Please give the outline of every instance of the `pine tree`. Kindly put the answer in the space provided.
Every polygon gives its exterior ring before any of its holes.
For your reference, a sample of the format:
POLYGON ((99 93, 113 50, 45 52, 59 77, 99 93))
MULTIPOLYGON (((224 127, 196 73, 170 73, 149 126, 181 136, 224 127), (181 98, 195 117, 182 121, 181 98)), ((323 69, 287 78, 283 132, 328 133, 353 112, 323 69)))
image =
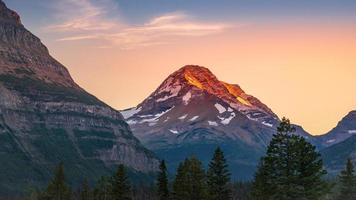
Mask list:
POLYGON ((215 151, 214 155, 209 165, 209 168, 207 174, 207 182, 209 194, 209 199, 214 200, 227 200, 231 199, 231 189, 229 183, 230 185, 230 175, 226 161, 226 160, 222 151, 219 147, 215 151))
POLYGON ((339 197, 337 198, 340 200, 355 200, 356 198, 356 179, 355 172, 353 167, 352 160, 349 158, 347 161, 346 167, 341 173, 339 177, 340 179, 340 184, 341 184, 339 197))
POLYGON ((106 177, 101 177, 97 183, 94 189, 93 196, 94 196, 94 200, 110 200, 112 199, 111 196, 112 187, 110 179, 106 177))
POLYGON ((177 171, 175 179, 173 183, 173 188, 172 197, 171 195, 172 200, 189 200, 189 191, 188 193, 189 186, 188 186, 187 165, 186 167, 187 159, 184 163, 180 163, 177 169, 177 171))
POLYGON ((269 184, 267 184, 268 182, 268 175, 266 167, 264 165, 263 158, 262 158, 258 167, 257 171, 255 175, 254 181, 252 187, 251 195, 253 200, 265 200, 267 196, 268 197, 272 195, 271 192, 272 191, 274 190, 270 187, 273 187, 269 184))
POLYGON ((299 199, 319 199, 327 193, 329 189, 329 186, 326 181, 323 180, 323 176, 327 173, 323 168, 323 162, 320 154, 316 151, 316 147, 306 141, 305 137, 293 136, 293 138, 295 137, 295 142, 293 151, 296 155, 294 160, 295 166, 293 166, 293 172, 297 172, 295 183, 296 187, 295 190, 299 199))
POLYGON ((201 162, 195 157, 193 157, 189 160, 188 161, 187 165, 188 171, 188 177, 190 189, 190 194, 191 200, 207 200, 207 196, 206 175, 201 162))
POLYGON ((32 190, 32 191, 29 197, 25 199, 30 200, 40 200, 41 194, 40 196, 40 192, 36 189, 32 190))
POLYGON ((119 165, 117 171, 113 177, 112 184, 112 196, 113 200, 130 200, 132 199, 131 188, 130 183, 126 174, 124 165, 120 164, 122 165, 119 165))
POLYGON ((159 200, 168 200, 169 198, 168 180, 167 174, 167 170, 164 159, 162 160, 160 164, 160 171, 157 180, 157 184, 158 194, 159 200))
POLYGON ((175 180, 173 184, 173 188, 172 199, 175 200, 204 200, 207 198, 207 194, 206 179, 205 172, 200 161, 194 157, 186 160, 180 164, 177 170, 177 174, 175 180))
POLYGON ((81 190, 80 193, 80 200, 93 200, 92 192, 91 191, 88 181, 85 179, 82 184, 81 190))
POLYGON ((63 163, 60 163, 57 168, 56 168, 54 177, 43 194, 43 195, 42 199, 47 200, 70 200, 74 199, 74 197, 73 193, 70 188, 65 182, 65 178, 64 171, 63 163))
POLYGON ((293 134, 295 129, 286 118, 283 118, 281 123, 277 130, 277 134, 274 135, 268 147, 266 156, 262 158, 260 167, 258 169, 253 186, 252 199, 262 199, 267 200, 271 199, 276 200, 295 200, 293 199, 310 200, 319 199, 325 191, 326 183, 322 180, 322 176, 326 173, 323 169, 323 166, 320 154, 316 152, 315 147, 309 143, 302 137, 293 134))

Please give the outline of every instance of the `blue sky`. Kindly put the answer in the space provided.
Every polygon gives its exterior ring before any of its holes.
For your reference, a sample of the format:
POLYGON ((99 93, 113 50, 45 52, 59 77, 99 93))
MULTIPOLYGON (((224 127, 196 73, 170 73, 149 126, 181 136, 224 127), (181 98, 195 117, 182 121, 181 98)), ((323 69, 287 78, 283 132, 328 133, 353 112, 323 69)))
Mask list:
MULTIPOLYGON (((181 35, 190 32, 193 26, 193 33, 187 35, 207 35, 225 30, 229 28, 253 24, 259 24, 266 25, 278 23, 303 23, 307 24, 320 23, 326 24, 331 23, 341 23, 356 24, 356 1, 352 0, 231 0, 45 0, 5 0, 8 6, 19 12, 26 27, 46 41, 59 41, 97 39, 111 40, 115 33, 116 42, 120 44, 133 38, 131 29, 145 29, 141 34, 149 29, 160 29, 164 27, 164 31, 170 30, 164 35, 181 35), (165 20, 163 25, 146 27, 153 21, 170 16, 169 21, 165 20), (130 30, 130 37, 121 38, 123 34, 127 35, 130 30), (117 39, 117 33, 120 33, 120 43, 117 39)), ((138 42, 143 43, 142 38, 138 39, 136 33, 134 45, 125 43, 124 48, 132 48, 138 42)), ((145 45, 153 43, 150 39, 145 38, 145 45)))
MULTIPOLYGON (((350 20, 350 17, 355 17, 356 1, 352 0, 100 0, 92 0, 91 2, 96 5, 103 6, 107 4, 111 6, 115 4, 118 8, 110 10, 108 14, 114 18, 119 16, 124 19, 127 23, 140 23, 145 22, 148 18, 152 18, 158 15, 162 15, 166 13, 179 12, 184 12, 197 18, 204 20, 215 20, 220 21, 229 20, 280 20, 288 18, 308 21, 309 20, 324 18, 325 19, 333 19, 337 18, 350 20)), ((54 8, 60 4, 68 4, 69 0, 45 0, 5 0, 8 6, 22 13, 27 24, 33 26, 39 26, 44 24, 48 24, 56 20, 55 16, 58 11, 54 8)))

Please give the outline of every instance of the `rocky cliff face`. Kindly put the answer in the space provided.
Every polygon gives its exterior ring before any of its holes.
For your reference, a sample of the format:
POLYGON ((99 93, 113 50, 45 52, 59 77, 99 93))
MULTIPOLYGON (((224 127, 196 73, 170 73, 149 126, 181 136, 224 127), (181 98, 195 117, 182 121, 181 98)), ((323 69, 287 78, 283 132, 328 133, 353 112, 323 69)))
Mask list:
MULTIPOLYGON (((206 164, 210 159, 214 149, 219 146, 224 150, 229 161, 235 179, 251 179, 260 157, 265 153, 265 149, 276 130, 279 123, 278 117, 264 104, 256 98, 244 92, 240 86, 219 81, 206 67, 188 65, 171 74, 152 94, 136 107, 122 112, 133 132, 145 145, 167 161, 169 165, 173 168, 188 156, 195 155, 206 164)), ((298 127, 298 133, 306 137, 313 138, 298 127)))
POLYGON ((108 173, 115 166, 122 163, 135 170, 146 173, 156 170, 158 161, 152 153, 143 147, 140 143, 132 134, 129 127, 124 121, 120 113, 111 108, 79 87, 72 79, 67 69, 50 56, 47 49, 38 38, 25 29, 16 13, 8 9, 4 3, 0 0, 0 159, 1 163, 0 170, 0 192, 9 192, 22 191, 29 185, 41 185, 50 178, 51 171, 56 164, 63 161, 68 175, 76 182, 86 177, 92 180, 108 173))

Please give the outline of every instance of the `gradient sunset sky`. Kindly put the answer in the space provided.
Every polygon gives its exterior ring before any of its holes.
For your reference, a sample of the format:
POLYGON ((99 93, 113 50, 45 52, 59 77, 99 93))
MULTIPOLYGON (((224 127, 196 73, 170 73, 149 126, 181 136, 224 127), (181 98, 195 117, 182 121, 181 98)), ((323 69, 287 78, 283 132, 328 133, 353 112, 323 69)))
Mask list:
POLYGON ((312 134, 323 134, 331 129, 350 111, 356 109, 356 0, 191 0, 4 0, 10 8, 18 12, 22 17, 22 21, 29 30, 41 38, 54 57, 67 67, 78 84, 116 109, 122 109, 135 106, 151 94, 167 76, 184 65, 195 64, 207 67, 221 80, 231 83, 237 83, 248 93, 253 95, 269 106, 277 115, 289 117, 294 123, 301 125, 312 134))

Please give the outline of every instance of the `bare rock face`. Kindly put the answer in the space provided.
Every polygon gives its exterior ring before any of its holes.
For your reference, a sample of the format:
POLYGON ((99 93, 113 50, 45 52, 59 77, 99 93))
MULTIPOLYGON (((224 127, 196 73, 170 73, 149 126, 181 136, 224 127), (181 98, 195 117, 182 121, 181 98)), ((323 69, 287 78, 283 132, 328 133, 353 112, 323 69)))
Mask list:
POLYGON ((82 89, 74 82, 66 68, 50 56, 47 49, 38 38, 24 28, 17 13, 6 8, 4 3, 0 0, 0 158, 1 164, 0 171, 5 173, 0 173, 0 193, 23 191, 25 187, 42 185, 49 179, 54 166, 60 162, 64 162, 67 174, 74 183, 81 181, 83 177, 94 180, 103 175, 108 174, 117 164, 123 164, 136 171, 146 173, 156 171, 158 162, 153 153, 143 147, 139 141, 133 136, 129 127, 125 122, 121 114, 82 89))
POLYGON ((13 11, 8 9, 5 4, 4 2, 0 1, 0 20, 3 21, 10 23, 17 24, 17 25, 21 25, 21 22, 20 17, 17 13, 13 11))
MULTIPOLYGON (((215 148, 219 146, 224 150, 228 158, 233 176, 237 179, 251 179, 260 158, 265 152, 267 146, 279 123, 278 117, 264 104, 253 96, 244 92, 239 85, 231 84, 221 81, 207 68, 194 65, 187 65, 173 73, 147 98, 135 108, 125 110, 121 112, 129 124, 133 132, 147 147, 166 160, 171 167, 175 167, 188 156, 195 155, 207 165, 215 148)), ((298 127, 298 134, 311 138, 311 136, 298 127)))

